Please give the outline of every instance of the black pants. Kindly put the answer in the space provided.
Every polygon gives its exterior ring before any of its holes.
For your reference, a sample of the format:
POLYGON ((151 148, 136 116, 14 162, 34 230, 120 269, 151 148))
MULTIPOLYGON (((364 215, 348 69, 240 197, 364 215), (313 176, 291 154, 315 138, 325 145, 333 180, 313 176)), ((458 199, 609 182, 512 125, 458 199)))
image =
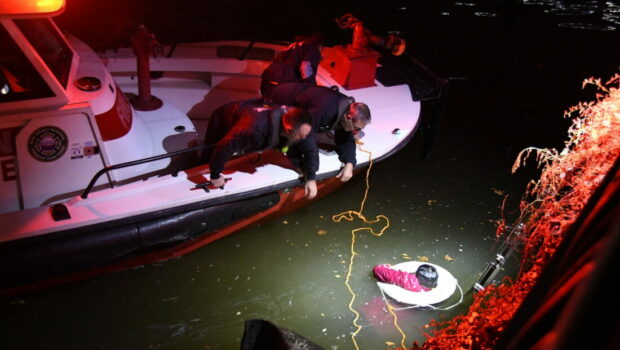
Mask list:
POLYGON ((209 120, 205 135, 204 143, 207 147, 203 149, 200 159, 200 163, 203 164, 209 163, 215 146, 227 133, 234 125, 236 118, 234 118, 234 114, 239 110, 240 102, 232 102, 234 103, 229 103, 218 108, 213 112, 209 120))
POLYGON ((273 87, 269 89, 267 93, 263 95, 263 98, 266 102, 271 103, 283 105, 296 105, 295 101, 296 97, 306 90, 311 85, 303 83, 296 83, 283 83, 273 87))

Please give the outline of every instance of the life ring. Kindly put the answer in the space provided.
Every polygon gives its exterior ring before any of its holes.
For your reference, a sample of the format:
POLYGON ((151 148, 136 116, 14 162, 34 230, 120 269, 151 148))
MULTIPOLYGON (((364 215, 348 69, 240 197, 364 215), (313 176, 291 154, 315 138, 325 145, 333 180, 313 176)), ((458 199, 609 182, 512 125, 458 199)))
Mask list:
POLYGON ((391 268, 411 273, 415 273, 418 267, 423 264, 427 264, 433 266, 437 271, 438 275, 437 286, 429 291, 417 292, 409 291, 394 284, 379 282, 377 284, 384 294, 401 303, 423 307, 439 303, 447 299, 453 295, 458 285, 457 279, 452 276, 449 271, 440 266, 431 263, 418 261, 408 261, 391 266, 391 268))

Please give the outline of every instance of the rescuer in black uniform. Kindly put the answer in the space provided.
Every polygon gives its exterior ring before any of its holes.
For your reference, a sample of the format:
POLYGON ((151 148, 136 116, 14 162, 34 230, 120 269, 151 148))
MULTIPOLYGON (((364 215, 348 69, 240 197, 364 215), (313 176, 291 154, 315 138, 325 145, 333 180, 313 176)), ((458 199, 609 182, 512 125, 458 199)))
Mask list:
POLYGON ((227 161, 234 156, 273 148, 280 149, 287 149, 286 153, 291 162, 303 172, 305 180, 305 191, 307 198, 311 199, 315 197, 317 192, 316 181, 316 173, 319 163, 317 143, 312 136, 312 120, 310 116, 305 110, 294 107, 264 105, 260 99, 249 100, 230 103, 220 107, 214 111, 209 122, 205 137, 205 144, 212 147, 208 147, 203 151, 202 162, 210 164, 210 181, 216 188, 224 185, 225 181, 221 174, 227 161))
POLYGON ((311 36, 298 39, 286 49, 278 54, 274 60, 263 72, 261 76, 261 84, 260 91, 263 96, 267 95, 274 87, 283 83, 292 82, 301 82, 316 85, 316 75, 321 58, 322 38, 318 33, 311 36))
POLYGON ((341 93, 335 88, 299 83, 283 83, 273 88, 264 99, 270 103, 293 105, 305 109, 312 117, 314 133, 320 133, 333 132, 335 146, 335 150, 344 166, 337 176, 344 182, 349 180, 352 176, 352 171, 356 163, 356 152, 355 135, 371 122, 370 110, 366 104, 357 102, 352 98, 341 93))

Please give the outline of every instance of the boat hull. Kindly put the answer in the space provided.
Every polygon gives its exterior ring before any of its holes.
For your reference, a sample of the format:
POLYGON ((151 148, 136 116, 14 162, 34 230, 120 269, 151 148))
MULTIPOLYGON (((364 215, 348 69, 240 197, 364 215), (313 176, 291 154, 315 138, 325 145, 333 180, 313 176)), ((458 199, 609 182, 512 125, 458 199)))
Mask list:
MULTIPOLYGON (((244 228, 296 210, 312 202, 305 197, 303 187, 297 187, 269 192, 216 205, 208 204, 169 210, 103 224, 93 227, 75 229, 0 244, 0 298, 80 280, 102 274, 180 256, 244 228)), ((332 193, 344 183, 333 177, 318 182, 319 198, 332 193)))
MULTIPOLYGON (((65 116, 68 107, 8 116, 29 125, 33 130, 21 129, 19 152, 12 154, 15 163, 23 165, 29 160, 31 164, 18 172, 21 177, 12 180, 14 205, 0 212, 0 297, 17 294, 182 255, 250 225, 293 211, 309 203, 297 170, 283 153, 271 150, 239 157, 228 161, 224 173, 230 180, 222 190, 203 191, 209 172, 208 165, 192 162, 195 144, 201 144, 213 109, 231 101, 257 97, 261 71, 270 63, 266 57, 252 56, 253 51, 276 53, 286 46, 263 43, 230 41, 183 44, 169 48, 165 57, 149 59, 151 68, 157 72, 150 81, 152 93, 163 102, 158 110, 139 110, 122 103, 124 94, 140 94, 140 84, 136 84, 135 57, 132 49, 110 50, 99 57, 76 37, 66 42, 76 49, 80 75, 95 76, 108 88, 92 92, 74 91, 73 85, 66 91, 73 115, 65 116), (67 151, 48 163, 32 159, 27 141, 37 135, 34 128, 58 120, 57 133, 75 125, 75 114, 97 128, 94 132, 98 147, 88 149, 96 153, 80 156, 80 144, 74 160, 67 151), (132 121, 120 129, 106 129, 107 123, 98 123, 97 119, 124 116, 121 112, 109 114, 109 110, 131 111, 132 121), (34 193, 27 202, 20 205, 19 186, 33 182, 29 189, 34 193), (230 50, 244 53, 243 57, 227 54, 230 50), (94 162, 87 168, 80 162, 85 159, 94 162), (70 170, 61 161, 74 165, 70 170), (76 180, 76 173, 84 177, 76 180)), ((411 139, 419 124, 420 102, 413 98, 410 87, 404 82, 385 85, 378 80, 370 86, 346 91, 354 100, 366 103, 373 112, 373 121, 364 130, 365 136, 359 136, 356 173, 399 150, 411 139)), ((343 184, 336 176, 343 165, 328 138, 319 151, 318 188, 319 197, 330 194, 343 184)), ((321 86, 338 87, 345 92, 327 69, 319 67, 316 80, 321 86)), ((77 132, 67 134, 67 139, 79 139, 77 132)))

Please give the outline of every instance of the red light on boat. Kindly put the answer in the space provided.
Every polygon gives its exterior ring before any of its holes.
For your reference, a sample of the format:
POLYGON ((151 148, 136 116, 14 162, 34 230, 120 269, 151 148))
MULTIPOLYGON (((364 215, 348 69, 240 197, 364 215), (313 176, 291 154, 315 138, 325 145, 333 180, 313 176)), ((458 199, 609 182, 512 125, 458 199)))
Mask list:
POLYGON ((65 4, 65 0, 2 0, 0 3, 0 16, 10 16, 53 15, 57 15, 64 10, 65 4))

